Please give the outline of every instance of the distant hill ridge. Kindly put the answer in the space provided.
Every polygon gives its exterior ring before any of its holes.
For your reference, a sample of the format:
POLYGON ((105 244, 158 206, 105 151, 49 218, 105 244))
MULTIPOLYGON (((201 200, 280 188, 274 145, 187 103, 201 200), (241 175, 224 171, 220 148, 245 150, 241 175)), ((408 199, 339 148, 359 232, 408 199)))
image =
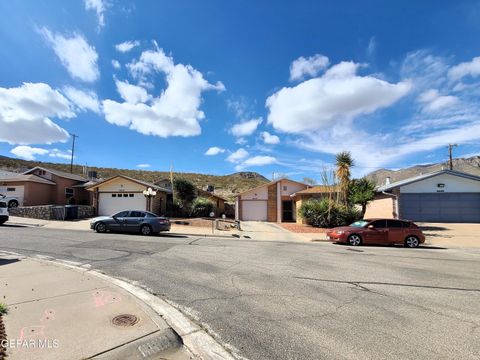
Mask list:
MULTIPOLYGON (((208 185, 214 185, 216 194, 232 201, 235 195, 241 192, 268 182, 269 180, 263 176, 255 172, 239 172, 228 175, 221 176, 204 174, 174 172, 174 177, 181 178, 191 181, 196 187, 206 190, 208 185)), ((153 182, 169 178, 171 174, 167 171, 158 171, 92 167, 88 166, 88 171, 96 171, 99 178, 105 179, 118 174, 123 174, 141 180, 149 182, 153 182)), ((30 161, 8 157, 0 155, 0 170, 16 172, 23 172, 36 166, 40 166, 67 172, 70 172, 70 164, 30 161)), ((73 165, 73 174, 84 175, 84 166, 80 165, 73 165)))
MULTIPOLYGON (((396 170, 382 169, 377 170, 367 175, 366 177, 374 182, 378 185, 384 185, 387 177, 390 177, 390 182, 395 182, 420 175, 438 171, 449 168, 448 162, 443 162, 441 163, 437 163, 422 165, 416 165, 408 168, 396 170)), ((480 176, 480 155, 467 158, 459 158, 453 159, 453 170, 462 172, 478 176, 480 176)))

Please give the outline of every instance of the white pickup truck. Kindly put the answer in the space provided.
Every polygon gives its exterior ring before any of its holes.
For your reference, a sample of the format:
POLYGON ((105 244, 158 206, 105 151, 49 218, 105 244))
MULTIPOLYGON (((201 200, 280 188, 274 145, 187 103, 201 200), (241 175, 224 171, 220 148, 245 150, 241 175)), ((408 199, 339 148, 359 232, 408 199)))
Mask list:
POLYGON ((8 196, 1 194, 0 195, 0 201, 8 203, 7 204, 8 208, 12 208, 20 206, 19 205, 19 199, 15 197, 8 196))
POLYGON ((7 221, 8 221, 9 218, 8 205, 6 202, 0 200, 0 225, 1 225, 7 221))

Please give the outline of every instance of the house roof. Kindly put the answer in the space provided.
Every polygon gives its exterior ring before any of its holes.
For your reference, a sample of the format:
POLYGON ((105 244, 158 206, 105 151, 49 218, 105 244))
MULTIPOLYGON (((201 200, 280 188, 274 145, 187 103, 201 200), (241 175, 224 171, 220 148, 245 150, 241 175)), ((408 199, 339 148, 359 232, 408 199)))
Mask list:
POLYGON ((210 192, 200 189, 197 188, 197 193, 202 196, 207 197, 214 197, 224 201, 228 201, 226 199, 220 196, 210 192))
POLYGON ((150 187, 150 188, 165 192, 166 193, 172 193, 172 190, 150 183, 140 180, 132 178, 128 176, 119 174, 100 182, 99 182, 87 187, 87 190, 92 190, 112 181, 118 178, 123 178, 130 181, 143 185, 146 187, 150 187))
POLYGON ((45 168, 43 167, 37 166, 31 169, 30 169, 23 173, 25 175, 29 174, 35 170, 39 169, 44 171, 49 172, 59 177, 65 178, 78 181, 87 182, 88 180, 80 175, 74 174, 69 173, 58 170, 45 168))
POLYGON ((19 173, 7 171, 5 170, 0 170, 0 178, 4 178, 15 177, 21 174, 19 174, 19 173))
POLYGON ((234 196, 236 197, 240 196, 253 190, 258 189, 265 186, 269 186, 277 183, 281 181, 287 181, 306 186, 306 187, 310 187, 309 185, 293 180, 288 179, 284 178, 281 178, 258 186, 247 190, 237 194, 234 196))
POLYGON ((403 186, 423 180, 434 177, 439 175, 446 174, 460 177, 472 180, 480 181, 480 177, 473 175, 457 171, 451 170, 441 170, 435 172, 424 174, 414 177, 406 179, 389 184, 383 185, 378 187, 376 191, 381 192, 391 190, 395 188, 403 186))
POLYGON ((17 176, 6 177, 0 179, 0 183, 19 182, 33 182, 46 184, 51 185, 56 185, 56 183, 47 179, 45 179, 36 175, 30 174, 26 175, 22 174, 17 174, 17 176))
POLYGON ((339 190, 338 186, 334 185, 320 185, 318 186, 314 186, 310 188, 308 188, 304 190, 299 191, 292 195, 298 195, 315 194, 334 193, 339 191, 339 190))

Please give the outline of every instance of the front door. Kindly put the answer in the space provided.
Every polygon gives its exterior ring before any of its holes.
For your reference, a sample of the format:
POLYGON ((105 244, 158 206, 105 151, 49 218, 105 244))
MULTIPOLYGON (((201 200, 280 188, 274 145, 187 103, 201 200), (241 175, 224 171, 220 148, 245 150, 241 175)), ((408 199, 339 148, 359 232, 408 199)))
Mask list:
POLYGON ((364 233, 363 239, 365 243, 376 244, 383 244, 387 243, 388 239, 388 231, 386 227, 386 220, 377 220, 370 223, 368 227, 364 233), (374 226, 371 229, 370 226, 374 226))
POLYGON ((293 201, 289 200, 291 201, 282 201, 282 221, 289 222, 289 221, 293 221, 293 201))

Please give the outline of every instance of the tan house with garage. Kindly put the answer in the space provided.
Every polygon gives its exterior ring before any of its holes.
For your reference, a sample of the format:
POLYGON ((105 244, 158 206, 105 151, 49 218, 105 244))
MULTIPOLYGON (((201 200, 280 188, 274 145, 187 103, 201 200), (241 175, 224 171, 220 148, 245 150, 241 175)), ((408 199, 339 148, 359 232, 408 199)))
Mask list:
POLYGON ((41 167, 35 167, 25 172, 0 178, 0 193, 18 198, 20 206, 57 205, 66 205, 72 203, 86 205, 90 205, 90 195, 82 186, 89 181, 78 175, 41 167))
POLYGON ((143 210, 150 211, 159 215, 164 215, 166 211, 167 194, 171 194, 172 191, 157 185, 139 180, 123 175, 117 175, 88 187, 87 190, 93 193, 93 204, 98 215, 112 215, 123 210, 143 210), (149 200, 142 192, 150 188, 156 192, 156 196, 149 200))
POLYGON ((287 179, 279 179, 241 193, 236 196, 235 209, 236 220, 249 221, 287 222, 292 222, 296 221, 297 215, 297 208, 294 194, 308 188, 310 186, 299 182, 287 179))

